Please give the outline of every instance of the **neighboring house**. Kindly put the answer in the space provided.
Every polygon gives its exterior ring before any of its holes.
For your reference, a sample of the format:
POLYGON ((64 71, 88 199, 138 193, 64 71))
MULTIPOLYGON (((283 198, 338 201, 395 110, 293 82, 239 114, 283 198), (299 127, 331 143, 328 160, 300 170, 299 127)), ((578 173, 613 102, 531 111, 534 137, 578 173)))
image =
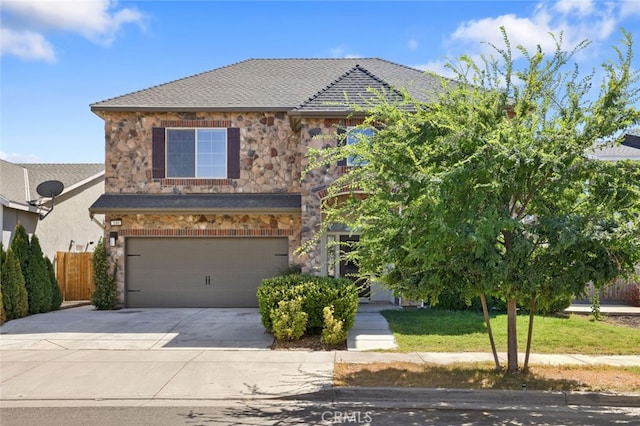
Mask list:
POLYGON ((103 234, 103 215, 89 219, 87 212, 89 207, 104 191, 104 164, 15 164, 0 159, 0 221, 2 225, 2 242, 5 249, 10 245, 16 225, 21 222, 29 235, 37 234, 44 254, 54 262, 56 251, 93 251, 95 245, 103 234), (54 208, 48 215, 51 205, 50 198, 41 198, 35 190, 40 183, 49 180, 58 180, 64 184, 64 191, 54 200, 54 208), (40 215, 48 214, 44 219, 40 221, 40 215))
POLYGON ((593 154, 594 157, 600 160, 610 161, 631 160, 640 161, 640 136, 630 134, 626 134, 622 143, 615 146, 608 145, 595 148, 593 154))
MULTIPOLYGON (((91 110, 106 121, 105 193, 90 207, 91 214, 105 214, 105 235, 109 237, 111 259, 117 266, 117 278, 122 304, 131 307, 224 307, 257 306, 256 289, 262 278, 275 275, 292 265, 299 265, 305 272, 342 277, 354 271, 354 265, 340 261, 334 241, 348 241, 358 237, 336 224, 322 224, 322 204, 327 198, 327 186, 349 166, 345 162, 317 169, 305 174, 307 149, 337 144, 337 131, 362 123, 362 115, 353 115, 345 100, 363 106, 374 95, 367 89, 374 88, 395 100, 401 97, 397 89, 404 88, 415 98, 426 101, 441 87, 439 79, 412 68, 379 59, 253 59, 92 104, 91 110), (304 254, 296 250, 312 239, 322 225, 332 230, 304 254)), ((369 300, 391 300, 391 293, 375 285, 361 296, 369 300)))

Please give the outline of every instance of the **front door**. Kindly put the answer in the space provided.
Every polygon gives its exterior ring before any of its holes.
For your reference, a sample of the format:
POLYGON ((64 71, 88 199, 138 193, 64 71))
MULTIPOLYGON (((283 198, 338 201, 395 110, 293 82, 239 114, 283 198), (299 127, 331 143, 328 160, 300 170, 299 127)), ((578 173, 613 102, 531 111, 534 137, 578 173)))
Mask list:
POLYGON ((341 255, 339 265, 339 272, 340 276, 351 280, 358 285, 359 291, 359 298, 369 300, 371 291, 370 288, 370 283, 366 279, 358 277, 358 266, 353 262, 344 258, 344 254, 349 253, 353 248, 351 244, 359 241, 359 235, 340 235, 339 239, 341 255))

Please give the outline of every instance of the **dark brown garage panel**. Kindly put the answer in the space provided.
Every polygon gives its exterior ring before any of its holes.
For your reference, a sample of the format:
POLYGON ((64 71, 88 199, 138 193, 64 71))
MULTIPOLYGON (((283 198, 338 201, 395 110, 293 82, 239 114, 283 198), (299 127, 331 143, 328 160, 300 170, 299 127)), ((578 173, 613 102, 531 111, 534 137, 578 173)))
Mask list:
POLYGON ((126 267, 125 271, 126 305, 132 307, 257 307, 256 290, 262 279, 276 275, 288 266, 288 238, 126 238, 126 267))

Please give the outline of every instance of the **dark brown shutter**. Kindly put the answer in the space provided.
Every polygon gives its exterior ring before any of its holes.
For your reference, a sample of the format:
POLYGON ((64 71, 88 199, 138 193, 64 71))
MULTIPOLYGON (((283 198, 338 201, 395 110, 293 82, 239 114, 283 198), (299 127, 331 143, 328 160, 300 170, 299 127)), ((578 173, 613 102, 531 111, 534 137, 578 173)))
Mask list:
POLYGON ((227 178, 232 179, 236 179, 240 178, 240 128, 227 128, 227 178))
MULTIPOLYGON (((337 142, 338 146, 340 146, 346 144, 346 140, 345 136, 346 130, 338 127, 337 132, 337 142)), ((344 159, 340 159, 337 164, 339 166, 347 166, 347 160, 345 157, 344 159)))
POLYGON ((165 145, 165 128, 158 128, 154 127, 152 130, 152 176, 154 179, 159 178, 165 178, 165 154, 166 150, 165 145))

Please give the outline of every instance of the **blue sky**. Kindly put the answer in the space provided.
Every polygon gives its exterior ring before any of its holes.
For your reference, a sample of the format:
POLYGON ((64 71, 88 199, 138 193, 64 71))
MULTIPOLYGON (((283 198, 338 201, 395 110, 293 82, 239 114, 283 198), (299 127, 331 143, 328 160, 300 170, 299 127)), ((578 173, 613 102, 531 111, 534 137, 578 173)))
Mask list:
MULTIPOLYGON (((442 72, 444 60, 466 53, 475 57, 488 51, 485 41, 501 44, 500 26, 504 24, 513 44, 533 48, 538 43, 551 52, 552 46, 548 32, 563 32, 568 47, 584 39, 592 40, 592 45, 578 57, 582 69, 589 70, 612 56, 611 47, 621 38, 620 27, 637 34, 640 27, 640 0, 599 1, 595 0, 519 1, 295 1, 208 1, 2 0, 0 9, 0 158, 14 162, 70 163, 104 161, 104 133, 102 120, 89 110, 92 103, 250 58, 321 57, 379 57, 410 66, 442 72)), ((636 38, 635 68, 640 70, 640 34, 636 38)))

